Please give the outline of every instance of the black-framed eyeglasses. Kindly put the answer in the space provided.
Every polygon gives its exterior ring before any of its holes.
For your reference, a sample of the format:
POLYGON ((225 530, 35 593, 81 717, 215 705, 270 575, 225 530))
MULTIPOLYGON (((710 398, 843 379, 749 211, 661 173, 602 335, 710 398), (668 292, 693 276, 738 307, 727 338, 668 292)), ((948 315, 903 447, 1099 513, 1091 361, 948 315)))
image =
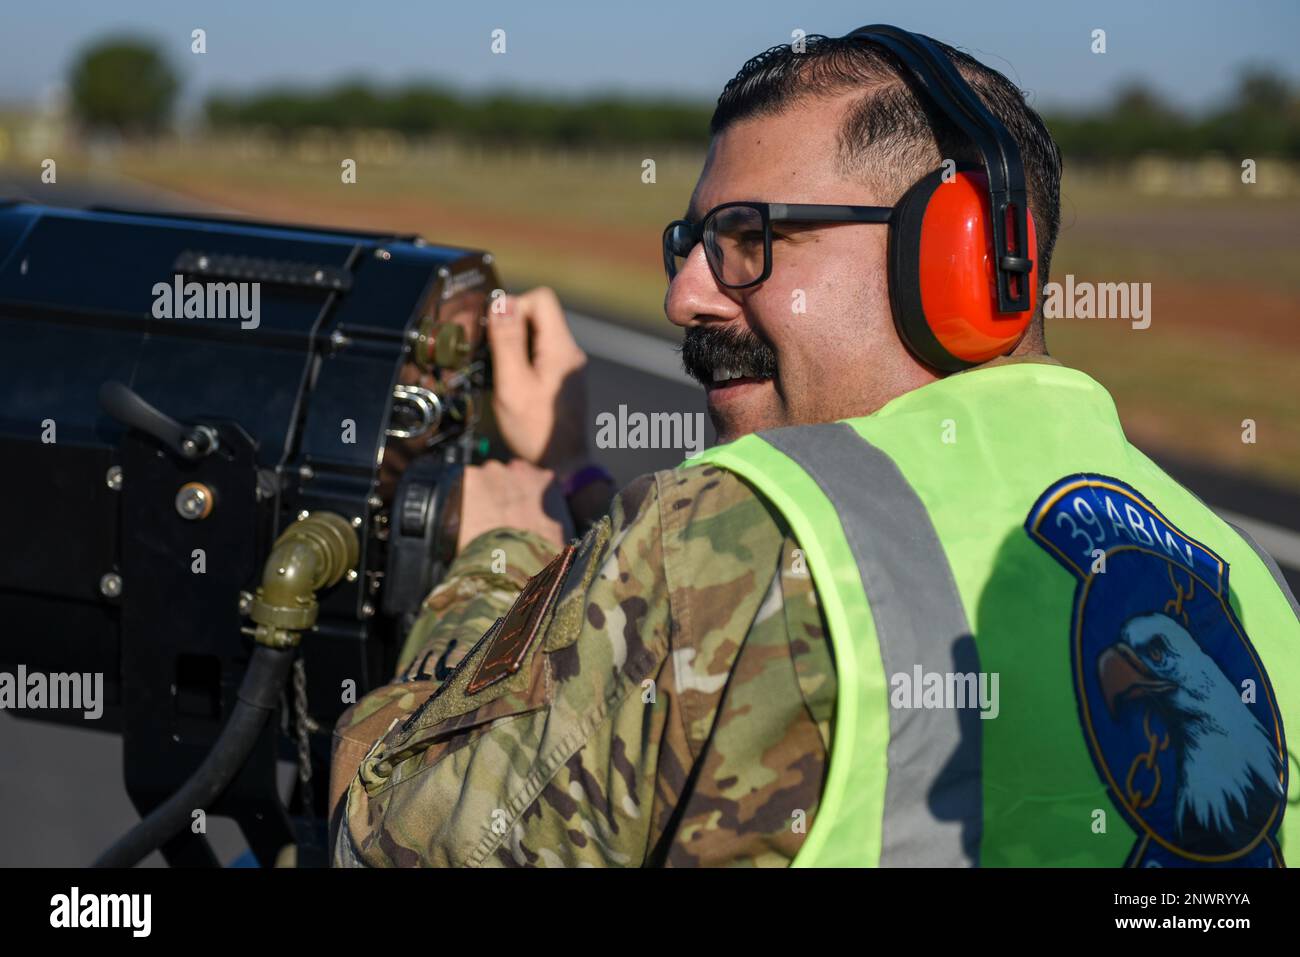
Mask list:
POLYGON ((757 285, 770 277, 772 268, 772 223, 820 224, 851 223, 888 223, 893 215, 893 207, 822 204, 790 204, 741 201, 721 204, 708 211, 698 224, 681 219, 667 225, 663 235, 664 266, 670 283, 681 268, 684 261, 698 243, 703 242, 707 262, 716 280, 726 288, 741 289, 757 285))

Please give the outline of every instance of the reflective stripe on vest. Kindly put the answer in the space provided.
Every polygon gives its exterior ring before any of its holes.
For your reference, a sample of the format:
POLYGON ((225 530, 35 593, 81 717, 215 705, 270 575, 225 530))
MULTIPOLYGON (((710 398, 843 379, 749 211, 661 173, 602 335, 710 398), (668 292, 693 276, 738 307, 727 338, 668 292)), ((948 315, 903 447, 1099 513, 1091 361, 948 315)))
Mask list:
MULTIPOLYGON (((924 673, 979 673, 978 657, 948 562, 925 508, 893 461, 843 423, 765 431, 760 437, 798 464, 816 483, 839 517, 875 622, 877 640, 886 676, 921 668, 924 673)), ((977 863, 981 823, 980 736, 978 712, 972 709, 891 709, 880 862, 884 866, 956 866, 977 863)))
POLYGON ((981 820, 979 713, 970 709, 897 709, 888 707, 888 675, 911 670, 979 672, 978 657, 946 557, 920 500, 892 461, 842 422, 823 425, 773 430, 709 450, 703 458, 747 478, 773 500, 791 526, 806 556, 828 627, 836 663, 837 697, 833 747, 819 811, 793 866, 860 866, 865 862, 893 866, 967 866, 977 863, 981 820), (852 823, 852 833, 831 841, 831 822, 852 823))

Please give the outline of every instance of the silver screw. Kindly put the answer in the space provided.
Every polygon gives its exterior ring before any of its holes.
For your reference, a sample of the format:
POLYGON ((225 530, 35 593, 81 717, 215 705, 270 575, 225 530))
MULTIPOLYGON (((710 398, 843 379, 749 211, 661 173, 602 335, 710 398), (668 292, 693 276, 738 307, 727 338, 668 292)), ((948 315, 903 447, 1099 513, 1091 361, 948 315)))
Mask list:
POLYGON ((248 615, 251 609, 254 597, 249 591, 241 591, 239 594, 239 611, 242 616, 248 615))
POLYGON ((123 584, 121 576, 116 573, 110 572, 103 575, 100 580, 99 586, 101 594, 105 597, 110 598, 119 598, 122 592, 123 584))
POLYGON ((308 518, 311 513, 306 509, 300 511, 297 515, 297 520, 302 521, 308 518))
POLYGON ((359 516, 355 516, 351 521, 352 526, 355 528, 360 528, 363 523, 363 519, 359 516))
POLYGON ((375 607, 369 602, 365 602, 362 606, 361 611, 362 617, 366 619, 372 618, 375 613, 375 607))
POLYGON ((358 572, 354 569, 348 569, 346 576, 346 580, 350 583, 356 581, 358 577, 358 572))
POLYGON ((114 465, 107 470, 106 477, 106 484, 109 489, 113 491, 120 491, 122 487, 123 475, 121 466, 114 465))
POLYGON ((373 509, 378 509, 382 507, 382 499, 377 495, 372 494, 368 497, 367 502, 368 506, 373 509))
POLYGON ((202 518, 209 505, 209 497, 207 492, 204 488, 193 485, 186 485, 179 490, 175 499, 175 506, 178 513, 182 518, 193 521, 202 518))
POLYGON ((485 265, 491 265, 494 261, 494 256, 490 253, 485 253, 482 257, 482 263, 485 265))
POLYGON ((274 497, 277 481, 274 472, 268 469, 261 469, 258 471, 255 492, 255 497, 258 502, 263 501, 274 497))
POLYGON ((437 272, 438 278, 446 280, 450 275, 450 270, 445 267, 440 267, 437 272))
POLYGON ((375 258, 383 260, 391 260, 391 253, 386 249, 379 248, 381 249, 376 249, 374 254, 375 258))

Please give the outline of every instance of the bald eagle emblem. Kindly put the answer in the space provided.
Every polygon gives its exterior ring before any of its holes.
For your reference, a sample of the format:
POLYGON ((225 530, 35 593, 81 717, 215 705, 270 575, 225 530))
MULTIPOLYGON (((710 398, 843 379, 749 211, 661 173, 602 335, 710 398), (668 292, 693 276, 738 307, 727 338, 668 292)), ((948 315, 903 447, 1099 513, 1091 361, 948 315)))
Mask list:
POLYGON ((1078 712, 1091 757, 1111 801, 1137 833, 1127 866, 1283 866, 1276 836, 1284 813, 1288 771, 1282 722, 1268 677, 1230 602, 1229 568, 1217 554, 1177 529, 1141 493, 1114 478, 1079 474, 1057 481, 1040 496, 1025 522, 1029 535, 1077 578, 1071 631, 1071 657, 1078 712))

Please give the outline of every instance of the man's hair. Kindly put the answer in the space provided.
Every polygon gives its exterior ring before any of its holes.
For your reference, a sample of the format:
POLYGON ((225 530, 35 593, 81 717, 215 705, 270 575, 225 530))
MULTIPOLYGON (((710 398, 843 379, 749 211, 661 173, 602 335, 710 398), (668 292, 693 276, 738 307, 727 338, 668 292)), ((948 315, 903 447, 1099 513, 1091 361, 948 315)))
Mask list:
MULTIPOLYGON (((805 38, 805 52, 796 52, 791 44, 778 45, 750 59, 722 91, 710 124, 714 136, 741 119, 779 114, 805 98, 835 96, 854 89, 863 90, 862 100, 849 109, 839 137, 839 162, 844 175, 862 178, 895 203, 910 186, 945 160, 983 163, 973 144, 948 117, 917 96, 910 85, 910 75, 885 48, 860 40, 811 35, 805 38)), ((1038 276, 1039 285, 1046 283, 1060 222, 1061 153, 1039 115, 1026 103, 1024 94, 1003 75, 942 42, 932 41, 953 64, 987 107, 1005 125, 1021 151, 1029 203, 1036 227, 1038 276)))

